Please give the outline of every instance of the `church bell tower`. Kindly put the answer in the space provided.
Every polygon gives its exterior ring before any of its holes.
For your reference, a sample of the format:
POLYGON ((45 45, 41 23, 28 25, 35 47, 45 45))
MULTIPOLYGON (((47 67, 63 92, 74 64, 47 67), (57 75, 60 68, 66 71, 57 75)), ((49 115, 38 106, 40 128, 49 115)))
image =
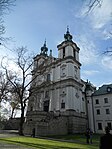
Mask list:
POLYGON ((70 57, 74 58, 78 63, 79 61, 79 50, 80 50, 77 46, 72 40, 73 37, 72 36, 69 31, 69 29, 67 26, 67 30, 65 35, 64 33, 64 41, 60 44, 57 46, 58 50, 58 58, 64 59, 62 58, 70 57))
MULTIPOLYGON (((76 111, 77 112, 83 112, 82 99, 82 84, 80 76, 80 71, 81 63, 79 61, 79 48, 76 44, 72 39, 73 39, 72 35, 71 35, 68 27, 67 26, 67 30, 65 34, 64 35, 64 41, 62 42, 57 46, 58 50, 58 57, 60 60, 60 83, 62 87, 66 90, 66 96, 60 98, 60 99, 62 98, 61 102, 64 102, 65 104, 65 110, 71 110, 71 109, 76 111)), ((62 110, 61 108, 60 110, 62 110)))

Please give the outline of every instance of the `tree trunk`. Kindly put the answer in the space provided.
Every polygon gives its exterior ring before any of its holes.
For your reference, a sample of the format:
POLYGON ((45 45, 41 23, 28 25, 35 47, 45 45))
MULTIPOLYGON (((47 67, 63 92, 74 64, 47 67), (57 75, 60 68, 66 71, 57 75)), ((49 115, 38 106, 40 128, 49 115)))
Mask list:
POLYGON ((14 107, 12 110, 11 117, 10 117, 12 120, 14 112, 14 107))
POLYGON ((22 107, 21 112, 20 125, 19 131, 19 135, 23 135, 21 136, 25 135, 23 134, 23 130, 24 118, 24 107, 23 109, 22 107))

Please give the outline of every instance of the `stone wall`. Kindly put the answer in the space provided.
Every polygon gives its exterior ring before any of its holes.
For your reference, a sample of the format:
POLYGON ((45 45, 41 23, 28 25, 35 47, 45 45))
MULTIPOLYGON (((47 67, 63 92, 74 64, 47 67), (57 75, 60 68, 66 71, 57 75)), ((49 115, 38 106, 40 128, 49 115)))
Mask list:
POLYGON ((74 134, 77 133, 84 133, 86 130, 86 126, 87 120, 85 115, 81 114, 71 110, 64 112, 59 113, 61 112, 51 113, 47 113, 43 112, 41 113, 39 112, 37 116, 35 115, 37 118, 38 116, 38 121, 35 117, 35 119, 32 119, 32 121, 26 120, 26 123, 24 125, 24 134, 27 135, 31 135, 32 133, 33 128, 35 128, 35 135, 37 136, 41 136, 58 135, 74 134))
POLYGON ((20 118, 13 118, 9 119, 6 123, 5 122, 4 129, 9 130, 19 130, 20 118))
POLYGON ((86 116, 85 116, 82 114, 77 113, 75 112, 71 112, 70 116, 68 116, 68 132, 69 134, 80 133, 84 133, 86 131, 87 125, 87 120, 86 116))
POLYGON ((62 116, 58 117, 56 119, 56 117, 48 122, 38 122, 36 125, 36 135, 46 136, 47 135, 62 135, 67 134, 67 121, 66 117, 63 117, 62 116))

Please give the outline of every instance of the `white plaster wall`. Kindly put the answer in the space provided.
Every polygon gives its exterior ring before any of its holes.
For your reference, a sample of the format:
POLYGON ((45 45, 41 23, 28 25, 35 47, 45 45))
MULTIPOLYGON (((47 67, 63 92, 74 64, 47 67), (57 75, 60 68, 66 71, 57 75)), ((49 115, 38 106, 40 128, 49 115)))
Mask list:
POLYGON ((86 95, 82 94, 82 99, 83 97, 82 104, 82 113, 83 111, 86 115, 86 101, 85 96, 86 95))
POLYGON ((60 89, 59 88, 55 90, 55 98, 54 107, 56 110, 60 110, 60 89))
MULTIPOLYGON (((66 46, 65 49, 65 57, 69 56, 73 56, 74 57, 73 47, 71 46, 66 46)), ((63 58, 63 48, 61 49, 59 49, 58 52, 58 58, 63 58)), ((78 50, 75 50, 76 60, 79 61, 79 53, 76 51, 78 50)), ((76 49, 76 47, 74 48, 76 49)))
POLYGON ((56 80, 57 75, 56 72, 57 68, 55 67, 56 68, 52 68, 52 81, 55 82, 56 80))
POLYGON ((67 77, 71 77, 74 78, 74 65, 71 63, 67 63, 67 77))
POLYGON ((78 89, 74 88, 74 96, 75 108, 76 112, 80 112, 81 111, 80 108, 80 96, 79 89, 77 88, 78 89), (76 94, 77 92, 79 97, 76 97, 76 94))
POLYGON ((80 70, 76 64, 71 63, 67 63, 67 77, 69 78, 73 78, 79 81, 80 81, 80 70), (75 70, 77 67, 77 76, 75 70), (75 67, 76 67, 76 68, 75 69, 75 67))
POLYGON ((88 102, 89 100, 88 107, 88 112, 89 124, 89 128, 93 131, 94 131, 94 127, 93 116, 93 112, 92 103, 92 99, 90 95, 89 97, 87 97, 88 102))
POLYGON ((80 79, 80 70, 79 67, 77 71, 78 71, 77 75, 78 74, 77 76, 79 81, 80 79))
POLYGON ((58 58, 61 58, 61 52, 62 51, 58 50, 58 58))
POLYGON ((98 130, 98 121, 100 123, 101 121, 103 128, 104 129, 107 124, 107 122, 111 122, 111 126, 112 124, 112 94, 105 94, 107 95, 103 95, 95 96, 93 98, 94 110, 95 120, 95 124, 96 132, 101 133, 103 133, 103 130, 98 130), (110 114, 106 114, 106 110, 104 109, 109 109, 110 110, 110 114), (108 98, 108 103, 104 103, 104 98, 108 98), (100 115, 97 115, 96 110, 99 109, 100 109, 100 115), (96 104, 96 99, 99 99, 99 104, 96 104))
POLYGON ((51 73, 51 81, 55 80, 54 79, 54 68, 52 68, 51 71, 50 75, 51 73))
POLYGON ((54 90, 50 90, 50 100, 49 107, 49 111, 53 111, 54 107, 54 100, 55 94, 54 90), (54 95, 54 96, 53 97, 53 95, 54 95))
POLYGON ((75 64, 74 71, 74 79, 79 80, 80 76, 79 75, 79 70, 77 66, 75 64), (77 73, 76 71, 77 69, 77 73))
POLYGON ((83 110, 83 106, 82 97, 82 93, 79 89, 78 93, 79 91, 79 97, 80 109, 79 107, 80 111, 81 112, 85 112, 83 110))
POLYGON ((60 66, 56 66, 53 72, 54 79, 52 80, 55 82, 60 80, 60 66))
POLYGON ((69 46, 68 45, 65 49, 66 55, 65 53, 66 58, 68 56, 73 56, 73 47, 69 46))
POLYGON ((59 101, 60 103, 59 98, 59 94, 60 90, 58 89, 53 89, 55 90, 51 90, 50 98, 51 100, 49 108, 50 111, 54 111, 55 112, 57 110, 59 110, 60 105, 59 101))
POLYGON ((76 60, 79 61, 79 54, 76 50, 76 60))
POLYGON ((73 93, 72 90, 73 92, 72 87, 67 87, 67 96, 66 105, 66 109, 74 109, 73 97, 73 93))
POLYGON ((43 104, 44 96, 44 92, 41 93, 40 106, 40 110, 43 110, 43 104))
MULTIPOLYGON (((66 109, 72 109, 77 111, 75 112, 80 112, 82 108, 81 109, 82 105, 80 102, 81 102, 81 98, 79 96, 79 98, 76 97, 76 93, 77 91, 74 87, 70 86, 72 87, 67 87, 67 100, 69 101, 66 101, 67 107, 66 105, 66 109)), ((79 95, 80 96, 80 92, 79 95)), ((81 95, 81 97, 82 97, 82 96, 81 95)))
POLYGON ((59 49, 58 52, 58 58, 63 58, 63 49, 59 49))

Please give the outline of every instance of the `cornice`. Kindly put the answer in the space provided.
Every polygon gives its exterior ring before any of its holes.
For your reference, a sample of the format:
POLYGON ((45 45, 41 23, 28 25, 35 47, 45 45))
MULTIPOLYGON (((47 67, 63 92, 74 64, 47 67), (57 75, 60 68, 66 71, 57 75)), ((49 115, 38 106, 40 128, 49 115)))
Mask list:
POLYGON ((40 89, 45 90, 46 88, 50 88, 48 89, 52 90, 64 87, 69 87, 69 86, 78 88, 82 88, 83 86, 84 85, 80 82, 72 78, 67 78, 67 79, 56 81, 58 82, 53 82, 51 81, 47 83, 48 82, 44 82, 40 85, 30 88, 31 93, 33 90, 42 90, 40 89))

